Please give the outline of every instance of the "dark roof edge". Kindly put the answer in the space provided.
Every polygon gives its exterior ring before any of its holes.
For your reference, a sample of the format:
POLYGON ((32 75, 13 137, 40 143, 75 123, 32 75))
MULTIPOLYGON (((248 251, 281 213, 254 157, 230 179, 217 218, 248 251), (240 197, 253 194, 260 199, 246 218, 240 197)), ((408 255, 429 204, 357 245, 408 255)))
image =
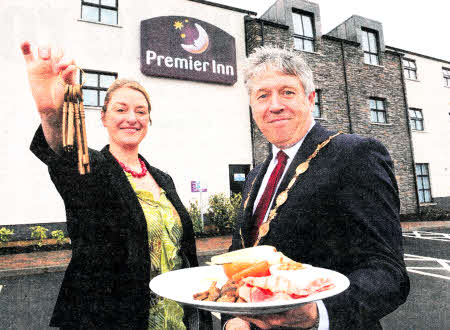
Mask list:
POLYGON ((266 25, 267 25, 280 28, 283 29, 289 29, 289 26, 282 24, 266 20, 260 18, 246 17, 245 18, 248 22, 249 20, 258 22, 259 23, 263 23, 266 25))
POLYGON ((258 13, 254 12, 238 8, 225 5, 208 1, 202 0, 187 0, 190 1, 195 2, 220 8, 234 11, 242 13, 249 15, 256 16, 257 14, 258 13))
POLYGON ((395 50, 391 49, 390 49, 386 47, 385 52, 388 53, 396 55, 401 55, 399 56, 404 57, 405 55, 405 54, 395 50))
POLYGON ((325 34, 321 36, 323 38, 336 41, 342 41, 342 42, 357 46, 361 45, 360 44, 360 43, 353 41, 345 39, 340 38, 333 36, 325 34))
POLYGON ((398 48, 386 45, 386 49, 389 49, 394 52, 403 53, 406 57, 408 53, 409 54, 410 54, 433 60, 439 61, 448 64, 450 64, 450 61, 445 60, 422 54, 417 53, 412 51, 405 50, 398 48))

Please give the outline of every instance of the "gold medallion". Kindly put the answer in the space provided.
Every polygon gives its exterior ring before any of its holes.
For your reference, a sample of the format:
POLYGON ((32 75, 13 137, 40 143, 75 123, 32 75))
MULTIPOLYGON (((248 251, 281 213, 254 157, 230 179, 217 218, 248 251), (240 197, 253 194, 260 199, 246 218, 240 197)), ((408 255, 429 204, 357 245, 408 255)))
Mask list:
POLYGON ((276 200, 276 206, 278 207, 285 203, 288 197, 288 193, 286 190, 279 194, 279 195, 276 200))
POLYGON ((305 172, 306 172, 306 171, 309 167, 309 161, 306 161, 302 163, 296 168, 296 175, 299 175, 305 172))
POLYGON ((249 200, 250 194, 249 194, 246 199, 244 203, 244 210, 246 208, 249 200))
POLYGON ((266 235, 268 233, 269 229, 269 222, 266 222, 260 226, 259 231, 259 236, 262 237, 266 235))
POLYGON ((290 190, 295 183, 296 181, 296 177, 294 177, 289 183, 287 189, 288 190, 290 190))
POLYGON ((270 211, 267 221, 270 222, 276 215, 276 209, 272 209, 274 210, 270 211))
POLYGON ((254 184, 256 180, 256 177, 255 177, 252 182, 246 199, 244 203, 244 209, 246 208, 249 200, 249 198, 251 194, 253 187, 254 184))

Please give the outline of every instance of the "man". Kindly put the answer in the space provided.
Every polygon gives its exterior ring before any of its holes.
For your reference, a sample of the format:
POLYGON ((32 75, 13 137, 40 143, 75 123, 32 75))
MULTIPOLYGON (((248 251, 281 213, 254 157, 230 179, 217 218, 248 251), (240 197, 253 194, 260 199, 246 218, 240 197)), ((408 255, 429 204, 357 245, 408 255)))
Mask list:
POLYGON ((338 271, 350 279, 350 287, 341 294, 283 313, 270 315, 255 315, 231 319, 225 325, 225 329, 250 329, 250 323, 264 329, 274 327, 335 329, 381 329, 379 320, 393 311, 406 300, 409 290, 409 281, 403 259, 401 229, 399 221, 399 205, 398 190, 390 157, 385 147, 375 139, 349 134, 338 134, 328 131, 314 121, 313 112, 315 95, 312 71, 298 53, 280 49, 264 47, 258 49, 249 57, 244 75, 249 94, 253 117, 258 127, 271 145, 271 153, 264 163, 257 166, 249 173, 243 192, 243 202, 237 222, 230 251, 259 244, 272 245, 292 259, 305 263, 338 271))

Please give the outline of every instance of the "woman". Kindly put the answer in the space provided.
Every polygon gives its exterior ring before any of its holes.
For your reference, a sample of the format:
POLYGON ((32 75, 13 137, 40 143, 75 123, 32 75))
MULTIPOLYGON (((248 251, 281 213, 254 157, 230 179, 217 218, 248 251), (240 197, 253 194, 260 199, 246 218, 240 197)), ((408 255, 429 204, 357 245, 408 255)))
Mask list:
POLYGON ((178 196, 173 182, 170 176, 153 167, 138 153, 139 145, 147 133, 151 108, 149 97, 144 88, 136 82, 127 80, 116 80, 108 90, 100 118, 108 132, 110 144, 104 147, 101 151, 89 150, 91 173, 82 176, 78 174, 75 158, 63 153, 61 139, 61 111, 64 95, 64 83, 74 84, 76 68, 74 61, 63 59, 62 53, 52 54, 51 48, 40 47, 36 58, 31 51, 29 42, 24 42, 21 47, 26 63, 30 87, 41 119, 41 123, 30 148, 48 167, 51 178, 64 201, 67 215, 67 226, 72 245, 72 258, 65 274, 50 325, 66 329, 181 329, 185 326, 196 327, 194 323, 198 322, 197 311, 184 309, 175 302, 159 298, 149 292, 149 280, 162 272, 198 265, 192 224, 189 215, 178 196))

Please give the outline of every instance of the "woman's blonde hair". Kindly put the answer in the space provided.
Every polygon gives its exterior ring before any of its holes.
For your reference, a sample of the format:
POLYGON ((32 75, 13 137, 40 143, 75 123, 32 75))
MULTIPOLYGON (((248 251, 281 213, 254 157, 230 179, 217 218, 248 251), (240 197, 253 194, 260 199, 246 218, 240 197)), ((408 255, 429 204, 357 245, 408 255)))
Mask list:
POLYGON ((102 109, 103 112, 106 112, 108 106, 111 98, 114 92, 119 89, 122 88, 130 88, 137 91, 141 92, 144 96, 147 102, 149 114, 150 124, 152 124, 151 116, 150 115, 151 107, 150 98, 147 92, 143 86, 138 82, 134 80, 128 79, 116 79, 110 86, 108 90, 107 91, 102 109))

